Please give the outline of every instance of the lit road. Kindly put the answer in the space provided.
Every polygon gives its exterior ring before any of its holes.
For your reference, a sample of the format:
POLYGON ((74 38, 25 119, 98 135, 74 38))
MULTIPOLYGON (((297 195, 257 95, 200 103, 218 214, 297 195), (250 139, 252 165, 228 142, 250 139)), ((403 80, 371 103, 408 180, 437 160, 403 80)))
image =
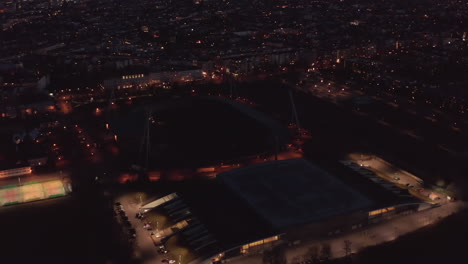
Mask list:
MULTIPOLYGON (((439 207, 415 213, 405 216, 400 216, 388 221, 365 228, 359 229, 357 231, 347 234, 320 241, 318 240, 304 241, 299 245, 287 248, 286 253, 288 263, 295 264, 297 260, 303 260, 303 256, 307 255, 308 250, 312 247, 319 247, 324 244, 330 245, 332 258, 337 258, 344 257, 345 253, 343 249, 345 240, 351 241, 351 252, 356 253, 368 247, 392 241, 403 235, 413 232, 428 225, 435 224, 442 219, 467 207, 467 204, 458 201, 449 203, 439 207)), ((233 264, 262 264, 262 255, 255 255, 229 261, 233 264)))
POLYGON ((43 182, 57 180, 65 180, 65 179, 69 180, 71 176, 69 171, 59 171, 55 172, 49 172, 43 173, 37 174, 39 173, 33 173, 29 175, 27 175, 16 177, 5 178, 0 180, 1 185, 5 185, 18 184, 19 180, 21 183, 34 182, 43 182), (17 179, 19 178, 20 180, 17 179))
MULTIPOLYGON (((192 169, 178 169, 156 170, 149 171, 147 175, 150 181, 157 181, 163 179, 173 181, 179 181, 197 178, 213 179, 218 174, 238 168, 246 166, 275 160, 275 155, 268 155, 266 156, 261 155, 257 156, 253 156, 246 159, 239 163, 226 163, 218 164, 207 167, 192 169)), ((292 146, 289 151, 282 152, 278 153, 278 160, 282 160, 298 158, 302 158, 303 156, 301 150, 296 147, 292 146)), ((139 178, 137 173, 121 173, 117 180, 120 183, 124 183, 128 181, 135 181, 139 178)))
MULTIPOLYGON (((423 211, 406 216, 401 216, 386 222, 372 226, 368 228, 362 229, 353 233, 321 242, 322 243, 329 243, 332 249, 332 257, 344 257, 343 244, 344 239, 352 242, 352 246, 351 248, 353 253, 357 252, 367 247, 394 240, 400 236, 410 233, 428 225, 433 224, 445 217, 458 211, 463 208, 466 208, 466 204, 459 202, 453 202, 440 207, 423 211)), ((306 249, 314 244, 314 242, 310 242, 307 246, 303 245, 288 251, 288 256, 291 258, 300 255, 304 255, 306 249)), ((316 242, 315 242, 315 244, 321 244, 316 242)))

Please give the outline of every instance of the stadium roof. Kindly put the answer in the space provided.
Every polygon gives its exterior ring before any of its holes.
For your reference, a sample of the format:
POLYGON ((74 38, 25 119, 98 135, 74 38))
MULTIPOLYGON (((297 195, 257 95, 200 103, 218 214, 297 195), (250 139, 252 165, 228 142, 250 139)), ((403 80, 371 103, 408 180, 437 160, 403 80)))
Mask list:
POLYGON ((282 229, 292 226, 312 222, 317 222, 335 216, 373 207, 373 202, 363 194, 350 187, 334 176, 303 159, 291 159, 264 163, 246 167, 220 174, 218 178, 222 181, 235 193, 246 201, 248 205, 252 208, 274 228, 282 229))
POLYGON ((189 207, 192 213, 206 226, 209 231, 217 239, 217 245, 226 250, 236 246, 255 241, 278 234, 276 230, 272 229, 267 222, 241 200, 224 185, 218 181, 210 181, 190 190, 184 191, 181 196, 189 207))
POLYGON ((197 181, 191 182, 190 187, 162 197, 141 207, 150 210, 154 209, 167 216, 171 224, 163 227, 163 229, 171 228, 172 232, 163 239, 163 243, 173 252, 189 250, 188 254, 183 258, 191 263, 208 258, 227 250, 262 239, 278 235, 277 230, 272 229, 267 222, 257 214, 223 184, 218 180, 212 181, 197 181), (188 224, 178 230, 172 229, 173 224, 186 220, 188 224))

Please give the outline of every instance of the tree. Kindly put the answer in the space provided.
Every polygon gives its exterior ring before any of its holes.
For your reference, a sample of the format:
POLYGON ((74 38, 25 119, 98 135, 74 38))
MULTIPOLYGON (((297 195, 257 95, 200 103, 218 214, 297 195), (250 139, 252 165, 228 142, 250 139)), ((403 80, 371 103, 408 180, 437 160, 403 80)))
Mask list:
POLYGON ((293 264, 297 264, 301 262, 300 259, 300 257, 297 256, 293 257, 293 258, 291 262, 293 264))
POLYGON ((282 244, 275 246, 272 251, 274 258, 272 264, 287 264, 287 260, 285 252, 285 245, 283 244, 282 244))
POLYGON ((320 259, 324 261, 326 261, 330 259, 331 257, 331 248, 329 244, 322 244, 320 252, 320 259))
POLYGON ((286 264, 287 262, 285 251, 285 244, 281 244, 276 246, 271 249, 265 250, 263 254, 263 259, 262 259, 264 264, 286 264))
POLYGON ((305 259, 313 261, 315 261, 319 259, 319 250, 318 246, 314 246, 316 245, 309 247, 305 256, 305 259))
POLYGON ((273 264, 274 258, 274 256, 272 250, 265 250, 263 254, 263 259, 262 259, 264 264, 273 264))
POLYGON ((349 240, 344 240, 344 248, 343 248, 345 252, 345 257, 349 257, 352 251, 351 248, 352 242, 349 240))

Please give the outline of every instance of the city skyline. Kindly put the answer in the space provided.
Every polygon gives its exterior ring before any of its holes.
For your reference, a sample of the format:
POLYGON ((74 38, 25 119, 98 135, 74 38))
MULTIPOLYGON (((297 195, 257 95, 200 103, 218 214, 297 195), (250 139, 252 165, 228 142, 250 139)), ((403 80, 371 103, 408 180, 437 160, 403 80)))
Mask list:
POLYGON ((2 263, 161 263, 196 264, 200 263, 279 264, 331 263, 463 263, 466 221, 468 130, 468 2, 460 0, 371 1, 367 0, 258 0, 254 1, 198 0, 176 1, 166 0, 6 0, 0 2, 0 204, 2 263))

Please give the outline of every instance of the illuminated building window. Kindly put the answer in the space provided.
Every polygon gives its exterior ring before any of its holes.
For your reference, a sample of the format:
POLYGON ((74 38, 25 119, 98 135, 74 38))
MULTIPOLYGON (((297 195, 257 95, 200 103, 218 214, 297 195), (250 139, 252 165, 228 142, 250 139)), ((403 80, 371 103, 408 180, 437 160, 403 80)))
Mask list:
POLYGON ((389 208, 385 208, 376 210, 369 212, 369 216, 373 216, 378 215, 392 211, 396 208, 393 207, 387 207, 389 208))
POLYGON ((275 236, 261 240, 250 243, 242 246, 241 251, 243 254, 247 253, 249 248, 261 245, 275 241, 277 241, 279 238, 279 236, 275 236))

